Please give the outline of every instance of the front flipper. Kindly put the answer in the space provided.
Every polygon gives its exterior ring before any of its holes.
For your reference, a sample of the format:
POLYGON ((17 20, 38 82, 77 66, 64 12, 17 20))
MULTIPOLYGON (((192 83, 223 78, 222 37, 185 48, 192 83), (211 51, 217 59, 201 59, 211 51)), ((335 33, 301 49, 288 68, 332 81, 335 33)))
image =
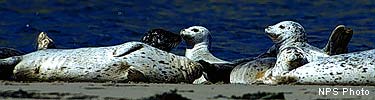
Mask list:
POLYGON ((51 38, 47 36, 47 34, 48 33, 42 32, 38 35, 37 40, 37 50, 41 50, 48 49, 56 48, 54 42, 51 38))
POLYGON ((144 46, 145 44, 138 42, 133 42, 124 44, 125 46, 122 48, 116 48, 114 52, 113 51, 113 56, 116 57, 121 57, 129 54, 136 51, 141 49, 145 47, 144 46))
POLYGON ((334 55, 346 53, 348 52, 348 45, 351 39, 353 34, 353 30, 344 26, 345 25, 340 25, 336 27, 331 34, 329 39, 328 42, 323 50, 329 55, 334 55))

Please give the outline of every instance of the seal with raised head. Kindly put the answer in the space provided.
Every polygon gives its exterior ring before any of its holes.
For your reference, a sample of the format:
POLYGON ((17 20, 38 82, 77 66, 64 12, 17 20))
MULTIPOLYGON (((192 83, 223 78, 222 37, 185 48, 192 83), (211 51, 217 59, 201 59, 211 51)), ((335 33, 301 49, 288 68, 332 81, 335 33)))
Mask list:
POLYGON ((279 48, 279 51, 277 56, 277 60, 275 65, 273 68, 266 71, 263 78, 261 79, 264 83, 269 84, 273 84, 267 82, 273 82, 273 76, 277 76, 290 71, 303 65, 317 60, 329 56, 324 51, 313 46, 307 43, 307 38, 306 33, 303 27, 303 26, 296 22, 290 21, 283 21, 268 27, 265 30, 266 33, 279 48))
MULTIPOLYGON (((266 71, 275 66, 276 58, 277 52, 278 54, 278 49, 277 45, 273 45, 268 51, 262 54, 257 57, 244 60, 240 59, 233 62, 238 62, 235 67, 232 71, 230 75, 230 83, 234 83, 251 84, 258 79, 263 77, 266 71)), ((331 34, 325 48, 323 50, 329 55, 333 55, 347 53, 347 51, 348 45, 353 33, 353 30, 343 25, 338 25, 331 33, 331 34)))
POLYGON ((198 84, 203 83, 208 81, 213 83, 221 81, 228 82, 229 82, 229 74, 233 67, 232 62, 225 61, 218 58, 213 55, 210 51, 211 43, 211 39, 212 39, 210 31, 206 28, 201 26, 193 26, 186 29, 181 30, 180 34, 182 38, 186 41, 187 47, 185 52, 185 56, 190 59, 195 61, 199 61, 200 63, 204 65, 204 76, 203 76, 193 83, 198 84), (214 64, 220 64, 229 65, 227 66, 218 66, 214 64))
POLYGON ((0 60, 1 70, 6 69, 13 69, 8 65, 15 65, 13 73, 16 80, 27 81, 98 81, 96 82, 111 81, 127 82, 130 81, 146 82, 161 83, 177 83, 182 82, 191 83, 202 75, 202 67, 200 64, 182 56, 178 56, 161 50, 140 42, 128 42, 120 45, 105 47, 92 47, 73 49, 49 49, 41 50, 20 56, 16 56, 0 60))

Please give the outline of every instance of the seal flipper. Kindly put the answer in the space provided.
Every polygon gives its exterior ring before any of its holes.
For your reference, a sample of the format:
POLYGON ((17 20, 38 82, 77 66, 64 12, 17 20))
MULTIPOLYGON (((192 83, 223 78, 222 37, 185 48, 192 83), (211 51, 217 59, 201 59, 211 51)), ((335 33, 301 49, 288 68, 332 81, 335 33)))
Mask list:
POLYGON ((38 36, 36 42, 37 40, 37 50, 41 50, 48 49, 56 48, 54 42, 51 38, 47 36, 47 33, 43 32, 41 32, 38 36))
POLYGON ((211 64, 203 60, 199 60, 198 63, 199 63, 203 66, 203 70, 205 73, 203 74, 206 80, 208 80, 210 82, 215 83, 220 82, 229 83, 230 77, 229 77, 232 70, 235 66, 232 64, 211 64))
POLYGON ((348 52, 348 45, 351 39, 353 34, 353 30, 344 26, 345 25, 340 25, 336 27, 331 34, 329 39, 328 42, 323 50, 329 55, 334 55, 346 53, 348 52))
POLYGON ((10 57, 5 59, 0 59, 0 80, 4 80, 5 79, 7 80, 12 79, 14 67, 22 60, 22 56, 12 56, 14 57, 10 57))
POLYGON ((144 82, 148 83, 148 80, 144 74, 140 71, 133 68, 129 68, 128 71, 128 76, 127 77, 130 82, 144 82))
MULTIPOLYGON (((120 48, 116 49, 113 53, 114 57, 121 57, 129 54, 135 51, 142 49, 144 46, 144 44, 142 43, 138 43, 140 44, 128 44, 133 46, 128 47, 130 46, 127 47, 129 48, 120 48)), ((136 43, 138 42, 133 42, 136 43)))

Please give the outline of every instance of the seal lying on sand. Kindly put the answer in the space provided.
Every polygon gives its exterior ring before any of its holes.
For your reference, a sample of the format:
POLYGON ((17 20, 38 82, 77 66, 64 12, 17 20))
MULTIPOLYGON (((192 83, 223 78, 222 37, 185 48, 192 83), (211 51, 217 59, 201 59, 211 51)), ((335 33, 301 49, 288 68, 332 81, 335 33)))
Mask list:
POLYGON ((342 85, 375 85, 375 49, 372 50, 370 50, 346 54, 336 55, 330 57, 326 57, 321 59, 317 61, 311 62, 281 75, 275 76, 275 80, 272 80, 272 84, 290 83, 303 84, 319 84, 342 85))
MULTIPOLYGON (((199 78, 199 79, 193 83, 202 83, 208 80, 213 83, 221 81, 227 83, 231 82, 232 83, 250 83, 254 81, 257 77, 263 76, 265 71, 274 66, 279 47, 276 45, 272 46, 268 51, 262 54, 257 57, 252 57, 234 60, 233 62, 224 61, 213 56, 209 51, 210 46, 211 42, 211 36, 209 30, 201 26, 194 26, 186 29, 182 30, 180 34, 187 43, 190 48, 186 49, 186 56, 191 59, 198 61, 205 66, 204 68, 205 70, 204 77, 199 78), (209 63, 208 64, 203 62, 198 60, 202 60, 209 63), (234 69, 232 68, 237 67, 234 69)), ((340 25, 333 31, 330 38, 328 43, 327 43, 325 51, 331 54, 339 54, 348 52, 343 50, 347 49, 347 42, 339 40, 347 39, 348 42, 352 35, 352 31, 348 33, 344 30, 351 30, 342 25, 340 25), (342 50, 338 51, 337 49, 342 50)))
POLYGON ((122 82, 135 81, 141 82, 170 83, 186 82, 190 83, 201 76, 202 72, 202 66, 199 64, 185 57, 175 55, 158 49, 143 43, 137 42, 128 42, 120 45, 105 47, 95 47, 72 49, 51 49, 41 50, 20 56, 16 56, 0 60, 1 70, 13 68, 8 65, 15 65, 13 73, 16 80, 29 81, 95 81, 101 82, 106 81, 118 81, 122 82))
MULTIPOLYGON (((232 71, 230 77, 230 82, 233 83, 251 84, 252 83, 258 79, 263 77, 265 72, 269 69, 275 66, 276 58, 277 52, 278 54, 278 49, 277 45, 273 45, 268 51, 262 54, 255 58, 254 59, 256 60, 251 60, 242 64, 237 64, 237 65, 232 71)), ((348 28, 343 25, 338 25, 332 32, 326 46, 323 50, 323 51, 329 55, 333 55, 347 53, 348 44, 352 36, 353 32, 350 28, 348 28)))
POLYGON ((266 71, 263 78, 262 79, 264 83, 269 84, 273 84, 274 81, 272 81, 274 77, 272 76, 277 76, 290 71, 301 66, 310 62, 313 62, 323 58, 323 57, 327 57, 330 55, 325 54, 324 51, 312 46, 307 43, 307 39, 305 31, 303 27, 298 23, 291 21, 282 21, 265 29, 266 34, 272 39, 275 44, 279 45, 279 51, 277 56, 277 60, 275 66, 271 69, 266 71))

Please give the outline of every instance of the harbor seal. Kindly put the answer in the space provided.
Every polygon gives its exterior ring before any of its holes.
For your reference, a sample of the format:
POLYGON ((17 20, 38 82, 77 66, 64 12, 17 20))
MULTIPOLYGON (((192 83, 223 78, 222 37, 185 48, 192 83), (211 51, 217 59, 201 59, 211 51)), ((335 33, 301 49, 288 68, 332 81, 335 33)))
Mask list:
MULTIPOLYGON (((252 59, 244 60, 242 61, 243 63, 236 64, 236 66, 232 71, 230 75, 230 83, 252 84, 252 83, 258 79, 263 77, 264 73, 271 68, 275 66, 276 58, 277 53, 278 55, 278 49, 277 45, 273 45, 272 47, 267 50, 268 51, 252 59)), ((348 45, 353 33, 353 30, 343 25, 338 25, 331 33, 331 34, 325 47, 323 50, 326 54, 331 55, 342 54, 347 53, 347 51, 348 45)))
POLYGON ((375 85, 375 78, 374 80, 375 74, 375 49, 371 49, 373 50, 369 50, 351 53, 331 56, 332 57, 326 57, 321 59, 317 61, 311 62, 307 64, 297 68, 287 73, 283 74, 279 76, 275 76, 277 79, 270 83, 281 84, 288 84, 292 83, 299 84, 314 84, 337 85, 375 85))
POLYGON ((7 65, 15 65, 13 73, 16 80, 27 81, 83 81, 98 82, 111 81, 126 82, 130 81, 160 83, 177 83, 182 82, 191 83, 202 75, 202 67, 200 64, 182 56, 178 56, 161 50, 140 42, 128 42, 120 45, 105 47, 93 47, 73 49, 49 49, 41 50, 20 56, 16 56, 0 60, 1 70, 8 69, 13 69, 7 65))
POLYGON ((277 56, 277 60, 275 66, 271 69, 266 71, 263 78, 261 79, 264 83, 269 84, 273 84, 274 81, 272 81, 274 77, 272 76, 277 76, 290 71, 301 66, 310 62, 316 61, 324 57, 328 57, 329 55, 324 52, 324 51, 317 48, 308 44, 307 41, 306 33, 303 27, 303 26, 296 22, 290 21, 282 21, 265 29, 266 34, 269 36, 276 45, 279 45, 279 51, 277 56), (272 83, 267 83, 270 82, 272 83))
POLYGON ((191 26, 191 27, 184 29, 181 30, 180 34, 182 38, 186 41, 187 47, 185 52, 185 56, 190 59, 196 61, 200 61, 204 66, 204 75, 196 81, 193 83, 198 84, 203 83, 208 81, 214 83, 221 81, 225 82, 229 82, 229 74, 233 67, 232 62, 222 60, 216 57, 210 52, 211 42, 212 39, 210 31, 206 28, 201 26, 191 26), (210 64, 223 64, 228 66, 226 66, 208 65, 210 64), (203 64, 205 62, 209 63, 207 64, 203 64))
POLYGON ((160 49, 165 51, 169 52, 179 44, 182 40, 180 36, 180 35, 174 33, 163 29, 151 29, 153 30, 149 30, 141 40, 141 42, 145 43, 149 45, 160 49))

